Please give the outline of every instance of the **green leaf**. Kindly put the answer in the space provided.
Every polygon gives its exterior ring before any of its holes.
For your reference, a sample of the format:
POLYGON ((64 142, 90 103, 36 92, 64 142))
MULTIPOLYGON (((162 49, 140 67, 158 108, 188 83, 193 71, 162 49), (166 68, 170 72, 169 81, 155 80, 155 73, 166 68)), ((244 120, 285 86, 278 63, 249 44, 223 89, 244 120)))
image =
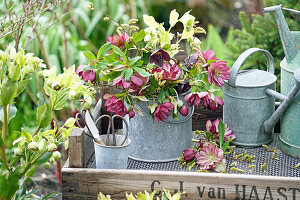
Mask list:
POLYGON ((1 93, 1 105, 4 106, 5 106, 12 103, 13 99, 17 96, 18 87, 17 82, 9 81, 11 80, 7 80, 2 84, 1 93))
POLYGON ((133 96, 131 97, 139 100, 142 101, 150 101, 144 96, 133 96))
POLYGON ((144 30, 140 30, 142 31, 136 32, 132 35, 134 43, 136 43, 144 39, 145 35, 145 31, 144 30))
POLYGON ((144 70, 138 67, 133 67, 134 70, 139 73, 142 77, 146 77, 150 76, 150 74, 144 70))
POLYGON ((127 61, 127 58, 125 54, 124 55, 124 51, 123 53, 121 49, 114 45, 112 45, 112 47, 115 53, 122 57, 123 60, 126 61, 127 61))
POLYGON ((17 96, 22 93, 25 89, 29 80, 28 78, 27 80, 23 80, 18 82, 17 85, 18 86, 17 95, 15 96, 17 96))
MULTIPOLYGON (((0 163, 8 170, 10 170, 8 165, 7 164, 4 160, 0 158, 0 163)), ((2 138, 2 137, 1 136, 1 138, 2 138)), ((1 191, 1 190, 0 189, 0 191, 1 191)))
MULTIPOLYGON (((13 104, 11 104, 10 109, 9 115, 8 118, 8 124, 10 120, 16 116, 17 110, 16 106, 13 104)), ((4 113, 2 105, 0 108, 0 121, 4 122, 3 121, 4 117, 4 113)))
POLYGON ((97 54, 97 60, 101 59, 104 55, 112 49, 112 44, 111 43, 107 43, 103 45, 99 50, 97 54))
POLYGON ((179 14, 175 11, 177 10, 175 9, 171 11, 169 20, 170 28, 172 28, 178 21, 179 14))
POLYGON ((157 28, 159 25, 155 20, 153 16, 149 16, 144 14, 143 17, 143 21, 144 19, 145 24, 151 27, 157 28))
POLYGON ((37 169, 39 167, 37 166, 32 166, 34 167, 30 168, 26 174, 26 177, 32 177, 37 169))
POLYGON ((19 188, 19 178, 18 173, 12 172, 10 172, 8 176, 7 190, 7 194, 6 199, 10 199, 14 196, 16 192, 19 188))
POLYGON ((222 148, 224 139, 225 131, 226 131, 226 127, 224 123, 220 120, 219 123, 218 127, 219 135, 219 142, 220 148, 222 148))
POLYGON ((161 90, 158 96, 158 102, 161 103, 162 103, 165 98, 165 91, 163 90, 161 90))
POLYGON ((135 57, 131 59, 130 58, 129 66, 133 66, 136 62, 140 60, 141 58, 142 57, 139 56, 135 57))
POLYGON ((125 79, 125 81, 129 82, 130 80, 130 78, 133 73, 133 69, 131 68, 126 68, 124 77, 125 79))
POLYGON ((52 119, 52 110, 50 105, 48 104, 50 103, 47 103, 38 108, 36 116, 37 125, 41 128, 46 128, 50 123, 52 119))
POLYGON ((48 194, 42 198, 42 200, 46 200, 57 197, 57 196, 61 194, 60 192, 52 192, 48 194))
POLYGON ((86 58, 90 61, 92 60, 96 60, 96 58, 94 54, 92 52, 88 51, 84 51, 83 53, 86 58))
POLYGON ((30 133, 26 132, 26 131, 23 127, 21 131, 21 136, 25 137, 28 142, 30 142, 32 139, 32 137, 30 133))
POLYGON ((0 138, 0 148, 4 143, 2 136, 2 131, 0 129, 0 135, 1 133, 0 138))
POLYGON ((54 152, 45 152, 38 160, 33 163, 35 166, 38 166, 43 164, 47 162, 51 157, 53 153, 54 152))

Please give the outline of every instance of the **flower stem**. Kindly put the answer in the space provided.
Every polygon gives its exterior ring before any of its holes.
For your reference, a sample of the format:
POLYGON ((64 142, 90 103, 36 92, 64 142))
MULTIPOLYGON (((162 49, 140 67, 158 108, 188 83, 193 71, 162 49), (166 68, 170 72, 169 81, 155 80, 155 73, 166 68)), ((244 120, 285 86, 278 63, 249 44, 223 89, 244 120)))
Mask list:
POLYGON ((38 126, 32 135, 33 138, 40 130, 40 127, 38 126))
POLYGON ((23 177, 33 164, 41 157, 46 153, 43 153, 39 155, 32 161, 27 163, 27 164, 23 171, 20 175, 20 177, 23 177))
POLYGON ((4 105, 3 107, 4 115, 3 120, 2 133, 2 137, 3 143, 0 149, 0 151, 1 159, 7 163, 7 161, 5 149, 5 144, 7 131, 8 123, 8 113, 9 105, 4 105))

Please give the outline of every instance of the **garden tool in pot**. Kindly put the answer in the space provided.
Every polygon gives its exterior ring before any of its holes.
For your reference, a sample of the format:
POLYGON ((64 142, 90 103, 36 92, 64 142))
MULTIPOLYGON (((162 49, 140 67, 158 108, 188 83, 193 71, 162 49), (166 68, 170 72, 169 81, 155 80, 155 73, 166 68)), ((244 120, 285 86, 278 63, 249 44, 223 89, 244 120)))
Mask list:
POLYGON ((276 77, 274 74, 274 63, 272 55, 266 50, 255 48, 251 48, 242 53, 235 62, 230 72, 229 80, 225 82, 224 86, 222 87, 224 94, 223 121, 228 123, 229 127, 236 134, 236 139, 232 142, 234 145, 254 147, 269 143, 273 140, 273 128, 275 124, 291 103, 296 95, 300 87, 300 70, 295 71, 295 84, 287 96, 287 97, 275 91, 276 77), (257 70, 248 70, 239 72, 239 69, 247 58, 247 57, 256 52, 261 52, 267 57, 267 71, 257 70), (277 110, 275 112, 275 97, 284 100, 277 110))
MULTIPOLYGON (((286 96, 295 83, 293 77, 296 70, 300 68, 300 31, 290 31, 283 14, 281 9, 287 10, 300 19, 300 11, 284 8, 280 5, 276 6, 264 8, 264 12, 274 12, 283 48, 285 54, 285 58, 280 62, 281 72, 281 93, 286 96)), ((300 95, 297 95, 292 103, 284 114, 281 119, 280 137, 280 147, 283 152, 289 155, 300 158, 300 142, 299 138, 300 124, 300 95)))

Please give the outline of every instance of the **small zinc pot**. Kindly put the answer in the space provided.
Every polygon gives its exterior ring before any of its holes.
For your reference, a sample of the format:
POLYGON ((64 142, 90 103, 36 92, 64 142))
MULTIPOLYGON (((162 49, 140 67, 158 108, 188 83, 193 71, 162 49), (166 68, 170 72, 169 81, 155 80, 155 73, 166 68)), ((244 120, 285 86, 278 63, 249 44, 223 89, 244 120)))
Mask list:
MULTIPOLYGON (((105 169, 125 169, 127 168, 127 164, 129 152, 129 148, 131 143, 131 139, 127 139, 123 145, 124 146, 118 146, 124 141, 125 137, 126 136, 120 135, 116 135, 117 146, 104 146, 99 144, 94 141, 95 155, 96 164, 96 168, 105 169)), ((103 142, 106 140, 106 135, 102 135, 100 136, 103 142)), ((112 137, 110 137, 110 144, 112 141, 112 137)))
MULTIPOLYGON (((171 115, 168 119, 163 122, 156 122, 149 113, 151 112, 148 108, 148 103, 140 101, 139 105, 135 105, 135 107, 142 111, 143 116, 136 114, 134 118, 130 119, 129 124, 129 136, 132 142, 130 149, 129 157, 135 160, 147 162, 165 162, 177 160, 181 155, 184 149, 189 148, 192 143, 192 116, 195 109, 189 107, 189 111, 187 116, 183 116, 178 112, 179 119, 173 119, 171 115)), ((184 103, 185 106, 184 97, 186 93, 179 97, 184 103)), ((149 104, 152 105, 153 104, 153 100, 150 100, 149 104)))

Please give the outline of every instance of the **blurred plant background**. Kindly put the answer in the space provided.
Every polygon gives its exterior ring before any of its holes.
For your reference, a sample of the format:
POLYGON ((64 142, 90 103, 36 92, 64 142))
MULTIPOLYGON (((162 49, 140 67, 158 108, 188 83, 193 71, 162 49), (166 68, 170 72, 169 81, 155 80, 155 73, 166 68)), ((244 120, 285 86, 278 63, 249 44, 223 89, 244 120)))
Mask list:
MULTIPOLYGON (((106 12, 119 23, 126 23, 131 18, 138 18, 141 24, 143 14, 153 15, 159 22, 165 22, 166 28, 168 24, 168 16, 171 10, 176 9, 181 15, 189 10, 206 30, 208 34, 201 38, 203 50, 214 49, 216 56, 220 59, 228 61, 229 68, 239 55, 245 50, 252 47, 258 47, 268 50, 274 56, 277 77, 279 74, 279 63, 284 56, 273 12, 263 15, 263 7, 281 4, 285 7, 300 10, 299 0, 170 0, 1 0, 0 5, 0 49, 4 50, 9 46, 13 46, 18 49, 24 48, 27 52, 31 52, 43 59, 47 66, 57 66, 59 74, 64 66, 78 65, 88 63, 82 52, 88 50, 97 55, 99 46, 106 42, 108 36, 115 34, 116 24, 111 20, 106 22, 102 13, 88 9, 91 2, 96 7, 106 12)), ((29 82, 26 92, 16 99, 18 107, 12 109, 12 114, 17 115, 10 124, 15 130, 23 126, 29 129, 34 129, 35 112, 38 102, 46 96, 38 92, 38 88, 42 85, 37 73, 34 78, 29 82)), ((264 56, 256 55, 248 60, 243 69, 254 68, 266 69, 264 56)), ((291 30, 300 30, 300 19, 284 10, 285 16, 291 30)), ((80 106, 70 104, 68 109, 56 114, 57 118, 62 121, 71 115, 76 109, 81 110, 80 106)), ((10 128, 8 140, 13 141, 16 137, 10 128)))

